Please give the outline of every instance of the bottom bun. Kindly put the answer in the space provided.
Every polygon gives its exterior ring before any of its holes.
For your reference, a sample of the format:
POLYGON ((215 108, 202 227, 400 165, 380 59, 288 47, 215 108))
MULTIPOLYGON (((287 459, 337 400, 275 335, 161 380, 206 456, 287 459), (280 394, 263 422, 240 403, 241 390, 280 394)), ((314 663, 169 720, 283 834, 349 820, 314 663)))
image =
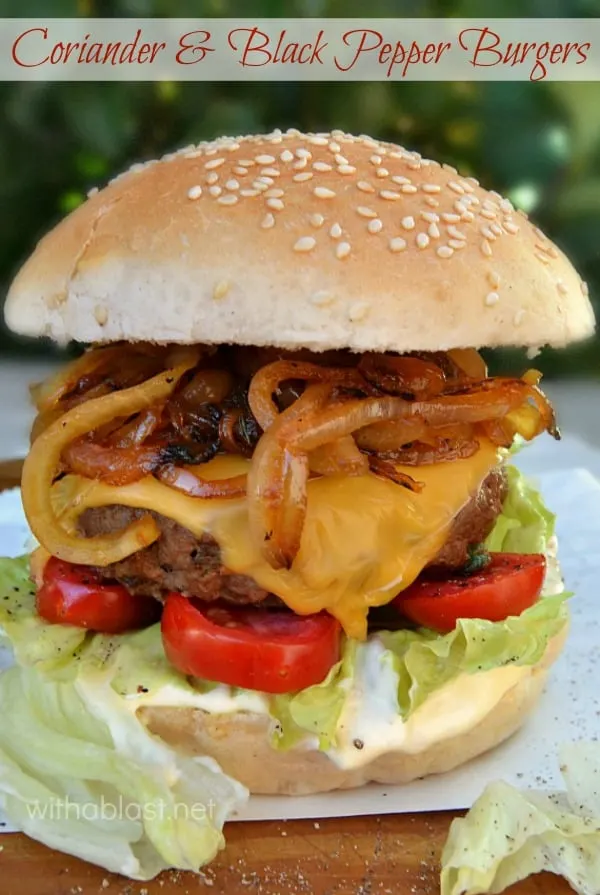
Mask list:
MULTIPOLYGON (((225 773, 243 783, 254 794, 302 795, 361 786, 369 782, 401 784, 429 775, 448 771, 487 751, 511 736, 524 722, 542 693, 548 669, 558 656, 565 641, 568 625, 564 629, 550 641, 541 660, 534 666, 519 666, 520 675, 475 725, 459 734, 440 739, 415 754, 394 749, 383 753, 361 766, 347 769, 338 766, 325 752, 299 747, 284 751, 274 750, 269 743, 271 720, 268 716, 246 713, 212 714, 196 708, 145 706, 137 714, 149 730, 177 749, 188 754, 215 758, 225 773)), ((483 677, 494 672, 480 672, 483 677)))

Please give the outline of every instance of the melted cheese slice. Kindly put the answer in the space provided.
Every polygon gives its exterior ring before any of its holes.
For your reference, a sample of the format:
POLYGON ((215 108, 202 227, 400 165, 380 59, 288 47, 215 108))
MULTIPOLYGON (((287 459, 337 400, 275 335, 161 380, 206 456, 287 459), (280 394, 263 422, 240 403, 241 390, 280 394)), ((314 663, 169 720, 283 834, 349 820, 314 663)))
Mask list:
MULTIPOLYGON (((221 548, 223 565, 229 570, 252 577, 261 587, 277 595, 299 615, 326 610, 339 619, 348 635, 360 640, 366 637, 368 607, 387 603, 400 591, 409 585, 443 545, 454 517, 478 489, 488 472, 498 463, 497 448, 485 442, 473 457, 404 471, 414 475, 426 485, 420 493, 413 493, 394 483, 371 474, 353 478, 336 476, 314 479, 308 483, 308 509, 300 550, 290 570, 273 570, 262 557, 250 529, 245 500, 204 500, 186 496, 150 477, 120 488, 75 476, 67 476, 54 486, 55 507, 67 527, 74 527, 77 516, 84 508, 118 504, 154 510, 176 521, 200 538, 205 532, 213 536, 221 548)), ((222 456, 203 466, 203 477, 218 479, 245 473, 250 462, 240 457, 222 456)))

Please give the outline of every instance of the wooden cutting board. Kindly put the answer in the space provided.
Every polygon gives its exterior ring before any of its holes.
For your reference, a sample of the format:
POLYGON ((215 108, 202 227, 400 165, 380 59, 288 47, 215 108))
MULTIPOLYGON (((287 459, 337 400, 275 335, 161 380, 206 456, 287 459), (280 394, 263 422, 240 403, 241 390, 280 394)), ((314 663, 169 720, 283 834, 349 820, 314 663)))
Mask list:
MULTIPOLYGON (((441 812, 424 814, 311 820, 230 823, 226 828, 227 847, 199 877, 190 873, 166 872, 150 883, 135 883, 63 854, 52 851, 20 834, 0 835, 0 895, 167 895, 195 895, 202 891, 216 895, 249 895, 254 892, 266 895, 435 895, 439 892, 439 857, 454 813, 441 812)), ((564 880, 548 874, 540 874, 506 890, 512 895, 567 895, 571 890, 564 880)), ((0 490, 18 485, 21 465, 18 460, 0 464, 0 490)))

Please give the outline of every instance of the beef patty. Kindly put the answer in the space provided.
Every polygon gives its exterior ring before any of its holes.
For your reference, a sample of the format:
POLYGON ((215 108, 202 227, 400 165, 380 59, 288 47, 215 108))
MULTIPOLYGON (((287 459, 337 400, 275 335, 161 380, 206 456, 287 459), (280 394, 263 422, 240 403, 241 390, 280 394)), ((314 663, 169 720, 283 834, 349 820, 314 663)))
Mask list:
MULTIPOLYGON (((151 545, 119 562, 96 570, 102 578, 119 581, 132 591, 161 599, 166 592, 175 591, 210 602, 219 599, 239 604, 273 603, 279 601, 258 585, 252 578, 232 572, 222 565, 218 543, 209 534, 197 539, 190 531, 168 518, 153 512, 153 516, 161 531, 159 539, 151 545)), ((490 532, 501 510, 506 495, 507 483, 504 469, 494 469, 485 479, 478 492, 455 518, 446 543, 429 565, 437 569, 448 570, 462 567, 467 561, 469 547, 481 543, 490 532)), ((87 509, 80 515, 79 526, 86 537, 113 532, 123 528, 148 511, 118 505, 87 509)))

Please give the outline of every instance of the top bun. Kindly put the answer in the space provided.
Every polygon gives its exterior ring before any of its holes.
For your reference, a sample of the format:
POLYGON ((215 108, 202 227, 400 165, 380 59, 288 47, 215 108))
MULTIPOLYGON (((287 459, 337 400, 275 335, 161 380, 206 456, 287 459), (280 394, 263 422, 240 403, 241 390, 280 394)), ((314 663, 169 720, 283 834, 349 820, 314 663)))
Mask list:
POLYGON ((189 343, 225 343, 323 350, 334 348, 381 351, 442 350, 459 347, 564 345, 592 334, 595 322, 585 286, 563 253, 504 198, 481 188, 475 180, 395 145, 335 131, 328 135, 291 132, 218 139, 131 168, 73 212, 42 240, 13 283, 4 310, 9 327, 22 334, 96 343, 116 340, 189 343))

